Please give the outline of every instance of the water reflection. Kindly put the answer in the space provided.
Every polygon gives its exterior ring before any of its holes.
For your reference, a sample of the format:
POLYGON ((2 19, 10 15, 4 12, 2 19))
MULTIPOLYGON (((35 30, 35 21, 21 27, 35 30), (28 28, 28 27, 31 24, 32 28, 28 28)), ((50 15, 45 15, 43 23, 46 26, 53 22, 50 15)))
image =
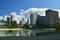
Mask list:
MULTIPOLYGON (((48 34, 52 32, 51 30, 46 30, 34 29, 36 30, 30 29, 29 30, 27 29, 23 30, 12 30, 14 31, 10 30, 0 30, 0 37, 3 36, 34 36, 39 35, 44 33, 44 34, 48 33, 48 34)), ((54 31, 53 30, 53 32, 54 32, 54 31)))

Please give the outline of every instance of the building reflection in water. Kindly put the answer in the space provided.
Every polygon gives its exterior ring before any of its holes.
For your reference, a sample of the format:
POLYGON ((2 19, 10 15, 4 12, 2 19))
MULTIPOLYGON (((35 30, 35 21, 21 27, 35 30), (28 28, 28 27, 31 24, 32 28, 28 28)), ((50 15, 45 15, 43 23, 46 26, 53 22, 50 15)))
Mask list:
MULTIPOLYGON (((38 30, 40 29, 36 30, 38 29, 32 30, 34 29, 30 30, 26 30, 28 29, 24 30, 14 30, 10 32, 7 30, 2 30, 4 31, 0 30, 0 37, 3 36, 36 36, 42 34, 48 34, 46 33, 50 34, 51 32, 51 30, 40 30, 42 29, 38 30)), ((52 32, 53 32, 53 31, 52 30, 52 32)), ((55 32, 55 31, 54 30, 54 32, 55 32)))
POLYGON ((15 30, 11 32, 4 30, 6 31, 2 30, 4 31, 0 31, 0 36, 35 36, 34 30, 15 30))

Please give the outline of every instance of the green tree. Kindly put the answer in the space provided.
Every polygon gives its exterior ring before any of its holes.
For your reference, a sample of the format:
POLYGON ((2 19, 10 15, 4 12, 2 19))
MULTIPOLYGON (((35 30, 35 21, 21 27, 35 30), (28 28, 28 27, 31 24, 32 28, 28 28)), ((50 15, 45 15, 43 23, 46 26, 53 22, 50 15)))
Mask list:
POLYGON ((57 23, 55 27, 57 29, 55 30, 60 30, 60 24, 57 23))
POLYGON ((28 26, 27 23, 22 26, 25 28, 29 28, 29 24, 28 26))
POLYGON ((12 22, 12 27, 15 28, 18 26, 17 22, 15 21, 12 22))

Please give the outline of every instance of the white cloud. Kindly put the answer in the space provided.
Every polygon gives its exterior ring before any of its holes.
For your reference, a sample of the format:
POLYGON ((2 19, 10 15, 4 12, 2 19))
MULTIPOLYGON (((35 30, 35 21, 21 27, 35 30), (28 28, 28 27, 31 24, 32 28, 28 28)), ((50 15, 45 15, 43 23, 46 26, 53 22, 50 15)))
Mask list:
POLYGON ((2 16, 0 16, 0 20, 4 19, 4 17, 2 16))
POLYGON ((9 15, 5 15, 4 18, 5 22, 7 19, 7 17, 11 17, 9 15))
POLYGON ((48 10, 48 8, 30 8, 22 12, 19 13, 22 14, 24 16, 26 17, 24 18, 29 18, 29 15, 32 13, 36 13, 42 16, 45 16, 45 10, 48 10))
POLYGON ((17 15, 19 14, 15 12, 11 12, 13 13, 9 14, 13 16, 13 20, 16 20, 17 22, 18 24, 19 22, 23 17, 22 15, 17 15))
POLYGON ((57 10, 59 14, 58 15, 60 19, 60 10, 57 10))
POLYGON ((24 11, 22 8, 20 11, 24 11))

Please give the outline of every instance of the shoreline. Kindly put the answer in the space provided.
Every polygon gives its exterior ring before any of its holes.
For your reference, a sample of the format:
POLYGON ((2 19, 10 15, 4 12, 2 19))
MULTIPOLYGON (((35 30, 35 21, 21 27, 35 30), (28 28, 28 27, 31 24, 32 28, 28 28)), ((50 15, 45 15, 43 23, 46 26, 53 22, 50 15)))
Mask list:
MULTIPOLYGON (((23 30, 27 28, 25 28, 0 28, 0 30, 23 30)), ((55 28, 43 28, 41 29, 48 30, 55 30, 55 28)), ((28 27, 27 29, 29 29, 28 27)), ((37 27, 37 29, 38 29, 38 28, 37 27)))

